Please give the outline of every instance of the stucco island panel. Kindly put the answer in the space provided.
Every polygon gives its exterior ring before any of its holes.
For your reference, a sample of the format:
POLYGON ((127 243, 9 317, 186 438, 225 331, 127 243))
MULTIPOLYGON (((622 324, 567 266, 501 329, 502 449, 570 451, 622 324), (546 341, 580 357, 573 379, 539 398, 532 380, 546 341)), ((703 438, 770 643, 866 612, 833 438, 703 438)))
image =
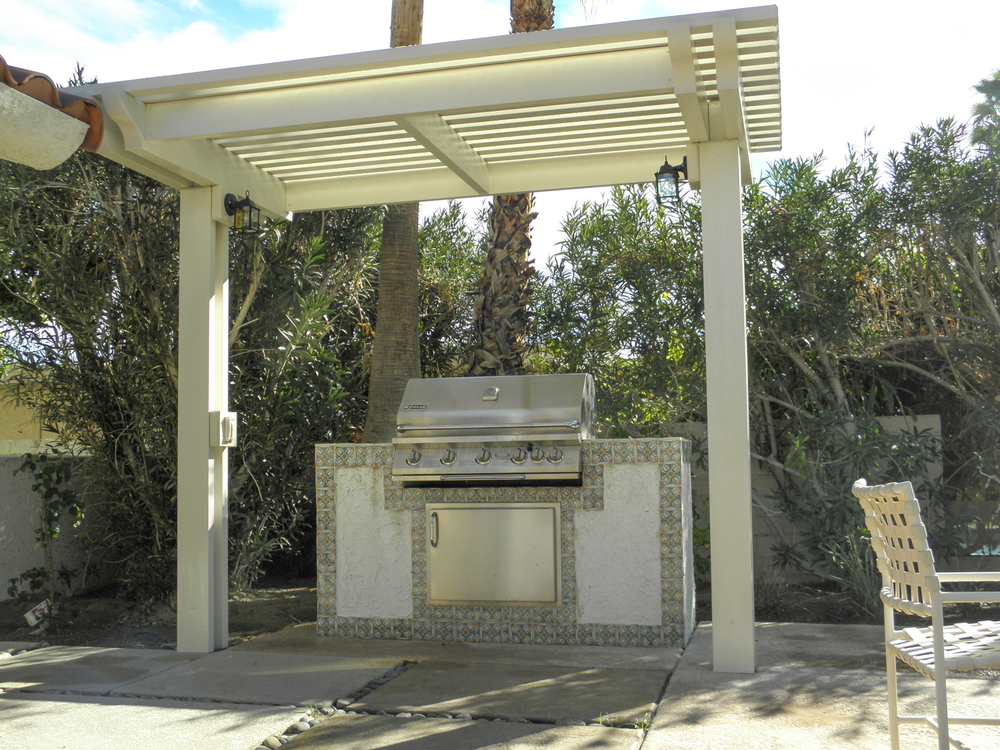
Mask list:
POLYGON ((577 486, 405 487, 391 481, 392 448, 388 445, 317 445, 316 450, 317 514, 318 625, 319 634, 372 638, 515 643, 641 646, 682 645, 689 640, 695 623, 690 483, 690 441, 681 438, 584 442, 582 483, 577 486), (556 605, 497 605, 432 604, 428 603, 426 503, 502 504, 539 502, 559 504, 560 603, 556 605))
POLYGON ((407 618, 412 616, 410 513, 386 510, 384 504, 381 470, 375 467, 337 468, 335 477, 338 490, 338 500, 335 510, 336 527, 338 531, 337 568, 339 575, 336 598, 336 609, 340 615, 354 617, 407 618))
POLYGON ((660 507, 659 472, 655 464, 610 464, 604 468, 604 511, 580 513, 576 517, 576 557, 579 623, 637 625, 659 625, 661 621, 660 507))

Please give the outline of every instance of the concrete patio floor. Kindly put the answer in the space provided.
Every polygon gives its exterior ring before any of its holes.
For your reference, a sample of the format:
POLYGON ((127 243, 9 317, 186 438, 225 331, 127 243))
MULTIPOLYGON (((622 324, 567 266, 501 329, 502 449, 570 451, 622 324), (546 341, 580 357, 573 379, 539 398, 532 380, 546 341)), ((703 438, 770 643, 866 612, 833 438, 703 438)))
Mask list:
MULTIPOLYGON (((748 675, 714 673, 711 669, 711 624, 699 626, 688 649, 520 646, 316 637, 314 626, 299 626, 208 655, 143 650, 46 647, 0 660, 0 750, 108 749, 211 747, 215 750, 256 750, 311 713, 314 726, 286 741, 287 750, 331 750, 345 748, 463 748, 594 748, 659 750, 757 748, 888 749, 884 665, 879 626, 760 624, 756 628, 758 672, 748 675), (649 731, 626 726, 637 721, 649 731)), ((984 715, 1000 712, 1000 679, 979 677, 950 680, 952 712, 984 715)), ((906 710, 925 711, 932 705, 931 682, 906 673, 900 677, 906 710)), ((953 732, 973 749, 1000 747, 999 729, 968 727, 953 732)), ((913 748, 936 746, 930 729, 903 727, 904 743, 913 748)))

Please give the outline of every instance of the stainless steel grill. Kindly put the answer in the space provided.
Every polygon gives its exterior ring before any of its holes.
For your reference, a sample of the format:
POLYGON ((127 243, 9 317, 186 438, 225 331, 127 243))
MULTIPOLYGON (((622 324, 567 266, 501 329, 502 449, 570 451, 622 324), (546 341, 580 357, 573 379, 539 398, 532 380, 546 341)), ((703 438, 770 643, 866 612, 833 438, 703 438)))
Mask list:
POLYGON ((579 481, 582 468, 582 441, 593 436, 594 384, 590 374, 410 379, 397 414, 397 438, 393 440, 394 454, 392 477, 395 481, 424 482, 513 482, 535 480, 579 481))

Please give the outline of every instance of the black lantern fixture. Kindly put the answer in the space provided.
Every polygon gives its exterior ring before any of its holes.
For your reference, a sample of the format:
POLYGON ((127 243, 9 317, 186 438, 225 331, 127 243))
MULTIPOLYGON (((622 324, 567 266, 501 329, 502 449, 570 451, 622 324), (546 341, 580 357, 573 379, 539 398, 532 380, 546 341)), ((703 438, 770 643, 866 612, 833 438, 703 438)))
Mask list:
POLYGON ((680 176, 682 172, 687 179, 687 159, 685 155, 681 164, 677 166, 671 166, 668 160, 665 160, 663 166, 654 174, 656 198, 659 205, 663 206, 666 199, 670 199, 675 203, 680 201, 680 176))
POLYGON ((226 214, 233 217, 233 230, 244 237, 254 236, 260 232, 260 208, 255 205, 250 198, 249 190, 247 191, 244 199, 238 201, 234 194, 226 194, 224 198, 224 205, 226 214))

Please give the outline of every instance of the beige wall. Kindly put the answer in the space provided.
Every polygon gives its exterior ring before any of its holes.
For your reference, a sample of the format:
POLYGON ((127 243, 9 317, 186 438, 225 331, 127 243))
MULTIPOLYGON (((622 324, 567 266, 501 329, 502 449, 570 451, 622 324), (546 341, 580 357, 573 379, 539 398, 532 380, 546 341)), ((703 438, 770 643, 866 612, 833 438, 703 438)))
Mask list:
POLYGON ((56 437, 53 433, 43 430, 41 424, 33 410, 25 407, 16 406, 4 398, 0 403, 0 441, 15 441, 48 439, 56 437))

